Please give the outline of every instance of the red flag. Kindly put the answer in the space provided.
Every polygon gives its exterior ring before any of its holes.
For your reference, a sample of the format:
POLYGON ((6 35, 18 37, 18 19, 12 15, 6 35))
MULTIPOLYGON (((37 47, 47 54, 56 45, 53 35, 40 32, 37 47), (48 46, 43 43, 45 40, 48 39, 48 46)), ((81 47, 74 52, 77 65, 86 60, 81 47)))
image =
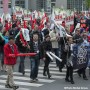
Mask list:
POLYGON ((5 24, 5 30, 8 31, 9 30, 9 26, 7 21, 5 24))
POLYGON ((24 28, 27 28, 27 23, 24 19, 24 28))

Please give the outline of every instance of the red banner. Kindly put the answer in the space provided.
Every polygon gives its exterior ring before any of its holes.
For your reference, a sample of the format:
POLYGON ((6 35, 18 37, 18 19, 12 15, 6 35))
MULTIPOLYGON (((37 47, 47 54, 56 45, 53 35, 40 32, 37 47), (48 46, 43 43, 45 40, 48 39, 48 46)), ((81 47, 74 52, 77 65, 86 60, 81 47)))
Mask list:
POLYGON ((16 55, 14 54, 9 54, 10 57, 15 56, 35 56, 37 54, 35 53, 21 53, 17 54, 16 55))

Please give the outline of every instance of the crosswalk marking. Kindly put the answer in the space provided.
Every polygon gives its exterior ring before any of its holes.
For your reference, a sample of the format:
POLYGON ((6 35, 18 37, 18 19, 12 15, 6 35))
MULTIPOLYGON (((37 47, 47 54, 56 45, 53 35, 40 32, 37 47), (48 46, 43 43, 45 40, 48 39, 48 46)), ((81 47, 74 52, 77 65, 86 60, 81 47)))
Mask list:
MULTIPOLYGON (((39 84, 26 82, 24 81, 25 82, 15 81, 15 84, 18 85, 30 86, 39 87, 43 85, 44 84, 39 84)), ((0 80, 0 82, 5 84, 6 82, 6 80, 0 80)))
MULTIPOLYGON (((55 71, 50 71, 51 74, 55 74, 59 75, 66 74, 66 72, 61 72, 57 71, 59 72, 55 71)), ((30 71, 31 70, 27 69, 25 71, 30 73, 30 71)), ((43 70, 39 70, 39 73, 43 73, 43 70)), ((75 74, 77 73, 72 73, 75 74)))
MULTIPOLYGON (((51 68, 51 67, 48 69, 52 70, 59 71, 59 68, 51 68)), ((42 70, 44 68, 45 67, 40 67, 38 68, 42 70)), ((65 70, 66 70, 66 69, 65 68, 65 70)))
POLYGON ((56 67, 56 64, 51 64, 48 66, 52 67, 50 66, 55 67, 56 67))
MULTIPOLYGON (((62 74, 58 71, 59 72, 56 71, 50 71, 50 73, 57 74, 62 74)), ((43 73, 43 70, 39 70, 39 73, 43 73)), ((24 71, 29 72, 31 71, 26 69, 26 70, 24 71)), ((65 73, 64 72, 64 74, 65 74, 65 73)))
POLYGON ((54 63, 52 64, 56 64, 56 62, 51 62, 53 63, 49 63, 51 64, 54 63))
MULTIPOLYGON (((60 76, 52 75, 52 77, 50 78, 55 79, 62 79, 66 77, 64 76, 62 76, 58 75, 60 76)), ((44 78, 46 77, 41 74, 38 74, 38 78, 44 78)), ((14 72, 14 75, 20 75, 22 74, 18 72, 14 72)), ((29 73, 25 73, 25 76, 30 76, 30 74, 29 73)))
MULTIPOLYGON (((47 76, 43 76, 43 68, 45 67, 41 66, 39 67, 38 82, 34 83, 30 83, 29 80, 30 82, 30 69, 25 69, 25 76, 22 76, 22 73, 17 72, 13 72, 14 76, 15 84, 19 85, 21 87, 17 90, 31 90, 27 88, 29 87, 33 86, 31 87, 38 87, 42 86, 46 83, 51 83, 58 79, 64 79, 66 75, 66 69, 65 68, 61 70, 64 72, 59 72, 59 68, 57 67, 56 66, 56 62, 51 62, 53 63, 50 63, 49 67, 51 75, 52 75, 51 79, 48 79, 47 76), (22 88, 25 87, 26 87, 26 88, 22 88)), ((6 83, 6 81, 7 75, 1 75, 0 78, 1 78, 0 83, 0 90, 2 89, 3 90, 11 90, 4 87, 6 86, 2 85, 6 83)), ((74 74, 76 74, 75 72, 74 74)))
MULTIPOLYGON (((6 90, 11 90, 13 89, 7 88, 6 89, 4 85, 0 85, 0 90, 3 90, 1 89, 6 90)), ((30 90, 32 89, 24 88, 20 88, 17 90, 30 90)))
MULTIPOLYGON (((52 70, 55 71, 59 71, 59 68, 57 67, 49 67, 50 71, 52 70)), ((43 70, 43 68, 45 67, 41 66, 39 67, 39 71, 40 69, 43 70)), ((61 70, 66 72, 66 69, 64 68, 61 70)), ((75 71, 79 70, 77 69, 73 70, 75 71)), ((27 70, 27 69, 26 68, 26 70, 27 70)))
MULTIPOLYGON (((20 80, 18 79, 23 80, 30 81, 29 77, 21 76, 23 77, 18 76, 14 76, 15 81, 16 80, 20 80)), ((40 82, 51 83, 55 81, 55 80, 43 79, 39 79, 38 82, 40 82)), ((7 76, 5 75, 1 75, 3 76, 0 76, 2 78, 7 78, 7 76)))
MULTIPOLYGON (((55 71, 53 70, 58 71, 59 71, 59 68, 57 67, 49 67, 50 71, 52 70, 55 71)), ((44 66, 40 66, 39 69, 39 70, 43 70, 44 68, 44 66)), ((63 67, 62 71, 66 71, 65 67, 64 69, 63 67)), ((51 65, 51 64, 50 63, 50 65, 51 65)), ((54 66, 54 65, 53 64, 53 66, 54 66)), ((26 70, 27 70, 27 69, 26 68, 26 70)))

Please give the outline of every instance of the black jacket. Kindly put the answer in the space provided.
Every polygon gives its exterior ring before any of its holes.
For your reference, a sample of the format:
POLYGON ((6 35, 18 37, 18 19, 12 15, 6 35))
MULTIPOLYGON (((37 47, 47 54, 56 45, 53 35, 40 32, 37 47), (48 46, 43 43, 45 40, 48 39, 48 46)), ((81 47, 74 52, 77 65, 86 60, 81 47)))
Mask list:
MULTIPOLYGON (((35 53, 34 48, 34 44, 33 40, 30 40, 29 44, 30 48, 29 52, 31 53, 35 53)), ((38 44, 39 54, 38 52, 39 56, 39 59, 43 58, 42 57, 41 47, 41 43, 38 39, 38 44)), ((33 55, 32 57, 34 57, 33 55)))
POLYGON ((18 47, 18 50, 22 53, 26 53, 28 51, 27 47, 24 47, 20 40, 20 36, 17 37, 15 42, 18 47))
POLYGON ((82 43, 83 42, 83 38, 79 35, 75 34, 73 37, 74 42, 77 44, 78 43, 82 43))
POLYGON ((3 48, 4 48, 5 41, 0 37, 0 52, 3 52, 3 48))
POLYGON ((46 52, 48 51, 52 51, 52 46, 51 41, 46 42, 48 41, 43 41, 41 45, 42 55, 44 57, 46 57, 46 52))

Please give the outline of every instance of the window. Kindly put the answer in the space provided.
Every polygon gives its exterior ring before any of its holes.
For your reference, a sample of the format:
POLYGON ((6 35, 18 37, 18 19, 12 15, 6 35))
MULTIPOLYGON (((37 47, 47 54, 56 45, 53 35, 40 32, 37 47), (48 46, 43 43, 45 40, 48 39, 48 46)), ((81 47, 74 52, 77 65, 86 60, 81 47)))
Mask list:
POLYGON ((14 2, 17 4, 19 4, 19 1, 14 2))
POLYGON ((54 7, 55 5, 55 3, 53 3, 52 2, 51 7, 54 7))
POLYGON ((11 8, 11 5, 9 3, 8 8, 11 8))
POLYGON ((25 8, 25 5, 21 5, 22 8, 25 8))
POLYGON ((56 0, 51 0, 51 2, 56 2, 56 0))
POLYGON ((0 4, 3 4, 3 1, 0 1, 0 4))
POLYGON ((22 4, 23 4, 26 2, 24 1, 19 2, 22 4))

